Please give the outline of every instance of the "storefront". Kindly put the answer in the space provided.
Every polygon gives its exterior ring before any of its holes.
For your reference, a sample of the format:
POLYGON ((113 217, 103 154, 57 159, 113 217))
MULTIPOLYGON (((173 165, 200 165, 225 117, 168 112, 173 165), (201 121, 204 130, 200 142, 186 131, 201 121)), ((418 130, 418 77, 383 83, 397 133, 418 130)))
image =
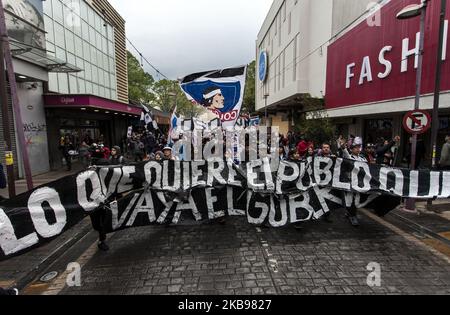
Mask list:
POLYGON ((123 148, 129 126, 138 124, 143 109, 139 106, 129 105, 98 97, 89 95, 44 95, 44 102, 46 111, 48 142, 50 161, 50 165, 52 169, 59 169, 62 165, 62 155, 59 149, 61 137, 69 136, 76 149, 80 146, 83 141, 88 144, 104 142, 105 146, 111 147, 117 145, 123 148))
MULTIPOLYGON (((379 138, 390 139, 399 134, 402 138, 401 150, 402 158, 407 154, 410 136, 403 130, 402 121, 407 111, 414 109, 415 84, 417 71, 418 42, 420 26, 420 19, 398 20, 395 15, 406 5, 416 3, 416 0, 406 0, 404 1, 388 1, 374 14, 378 15, 379 25, 374 25, 363 20, 332 42, 328 48, 326 98, 326 108, 328 116, 334 120, 339 127, 340 132, 346 135, 352 134, 363 137, 365 142, 376 142, 379 138)), ((431 1, 428 5, 426 22, 421 99, 420 108, 431 112, 433 105, 433 93, 435 86, 436 60, 438 41, 440 1, 431 1)), ((443 39, 444 43, 442 74, 442 80, 439 115, 438 154, 444 142, 445 136, 449 131, 450 99, 450 45, 447 20, 443 39)), ((429 166, 431 162, 431 130, 419 138, 425 143, 424 161, 422 166, 429 166)), ((448 7, 446 17, 450 16, 450 7, 448 7)))

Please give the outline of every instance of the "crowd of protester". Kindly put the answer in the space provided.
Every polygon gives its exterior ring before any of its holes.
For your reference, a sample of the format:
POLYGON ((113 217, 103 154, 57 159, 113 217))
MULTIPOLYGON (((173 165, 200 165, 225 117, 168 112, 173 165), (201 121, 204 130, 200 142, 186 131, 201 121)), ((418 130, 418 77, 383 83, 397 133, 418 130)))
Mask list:
MULTIPOLYGON (((337 157, 379 165, 393 167, 406 166, 410 167, 411 153, 411 139, 408 147, 401 150, 401 139, 399 135, 391 139, 380 138, 374 143, 365 143, 362 138, 351 135, 347 138, 340 136, 336 139, 321 143, 315 143, 313 139, 308 139, 298 132, 290 132, 286 135, 280 135, 278 152, 280 160, 297 161, 305 160, 310 157, 337 157)), ((159 132, 151 132, 144 129, 139 129, 125 138, 121 146, 115 145, 111 149, 105 145, 102 135, 96 142, 88 138, 83 139, 77 153, 84 167, 92 165, 122 165, 145 161, 153 161, 184 159, 179 156, 175 157, 172 147, 183 135, 178 135, 170 140, 171 146, 165 135, 159 132)), ((440 169, 450 170, 450 136, 448 136, 442 150, 440 162, 440 169)), ((71 155, 75 149, 69 137, 64 137, 61 141, 61 149, 64 156, 68 161, 67 166, 71 168, 71 155)), ((420 138, 417 144, 416 168, 420 167, 426 154, 424 142, 420 138)), ((353 226, 359 226, 354 203, 346 206, 347 216, 353 226)), ((323 220, 330 221, 329 215, 325 215, 323 220)), ((206 145, 209 139, 205 138, 202 145, 206 145)), ((297 228, 301 229, 301 225, 297 224, 297 228)), ((250 150, 246 146, 246 151, 250 150)))

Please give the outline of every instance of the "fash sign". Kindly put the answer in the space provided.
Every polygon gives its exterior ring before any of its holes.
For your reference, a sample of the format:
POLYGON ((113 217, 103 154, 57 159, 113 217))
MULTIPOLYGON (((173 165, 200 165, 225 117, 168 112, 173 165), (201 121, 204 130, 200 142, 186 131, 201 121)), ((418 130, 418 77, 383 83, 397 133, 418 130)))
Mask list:
MULTIPOLYGON (((415 93, 418 58, 420 27, 420 19, 398 20, 395 15, 407 4, 417 4, 420 0, 399 0, 387 2, 379 8, 380 26, 369 26, 365 19, 337 39, 328 47, 326 97, 326 109, 332 109, 393 100, 402 98, 413 97, 415 93)), ((422 95, 434 92, 439 23, 440 1, 428 1, 423 61, 422 95)), ((448 28, 448 18, 450 14, 450 6, 447 6, 446 18, 443 37, 444 48, 441 57, 444 61, 442 67, 442 91, 450 91, 450 64, 449 60, 450 44, 448 28)))

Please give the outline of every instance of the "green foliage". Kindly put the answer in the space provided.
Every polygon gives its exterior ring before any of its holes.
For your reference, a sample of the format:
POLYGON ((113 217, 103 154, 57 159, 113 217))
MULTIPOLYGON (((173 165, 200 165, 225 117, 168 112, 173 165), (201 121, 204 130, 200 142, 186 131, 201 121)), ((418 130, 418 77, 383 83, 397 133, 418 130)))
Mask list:
POLYGON ((128 77, 129 95, 129 99, 140 102, 145 103, 151 103, 154 101, 155 97, 151 90, 154 83, 154 78, 149 74, 144 71, 139 62, 129 51, 127 51, 128 65, 128 77))
POLYGON ((247 70, 246 84, 244 98, 242 108, 242 114, 250 114, 254 112, 255 112, 255 99, 256 99, 255 95, 256 83, 255 79, 256 73, 256 61, 254 60, 248 65, 247 70))
POLYGON ((182 115, 189 118, 197 115, 201 111, 201 107, 194 105, 189 101, 179 85, 178 81, 173 81, 164 79, 154 83, 153 89, 157 96, 157 97, 154 103, 155 104, 160 107, 162 111, 172 112, 176 104, 177 106, 177 114, 182 115))
POLYGON ((294 129, 299 132, 307 138, 317 144, 325 142, 330 142, 334 138, 335 132, 335 127, 327 115, 325 111, 321 110, 316 110, 307 113, 301 116, 297 122, 294 129))

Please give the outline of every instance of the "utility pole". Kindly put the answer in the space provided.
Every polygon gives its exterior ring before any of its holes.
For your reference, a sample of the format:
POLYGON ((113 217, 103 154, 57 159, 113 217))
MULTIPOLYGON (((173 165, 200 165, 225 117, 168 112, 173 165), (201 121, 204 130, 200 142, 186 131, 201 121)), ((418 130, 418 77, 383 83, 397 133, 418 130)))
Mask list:
POLYGON ((2 113, 3 133, 5 145, 5 157, 7 174, 8 186, 9 198, 12 198, 16 196, 15 185, 14 169, 12 147, 12 143, 10 129, 10 125, 8 105, 8 92, 6 82, 6 74, 4 54, 4 38, 2 35, 0 38, 0 88, 2 108, 2 113))
MULTIPOLYGON (((428 0, 422 0, 420 6, 418 5, 412 10, 407 7, 400 12, 397 16, 398 19, 407 19, 412 18, 420 14, 420 33, 419 44, 418 61, 418 65, 416 77, 416 90, 414 108, 417 111, 420 107, 421 91, 423 60, 424 49, 425 27, 425 23, 427 10, 428 0)), ((411 149, 411 154, 410 169, 415 171, 416 167, 417 141, 418 137, 415 133, 412 138, 411 149)), ((415 206, 415 199, 411 198, 406 200, 404 210, 409 211, 416 211, 415 206)))
POLYGON ((439 41, 437 55, 436 71, 435 84, 434 99, 432 121, 432 168, 435 169, 437 165, 436 159, 437 153, 437 138, 439 127, 439 114, 440 94, 442 71, 442 57, 444 36, 445 20, 446 6, 447 0, 441 0, 440 22, 439 35, 439 41))

